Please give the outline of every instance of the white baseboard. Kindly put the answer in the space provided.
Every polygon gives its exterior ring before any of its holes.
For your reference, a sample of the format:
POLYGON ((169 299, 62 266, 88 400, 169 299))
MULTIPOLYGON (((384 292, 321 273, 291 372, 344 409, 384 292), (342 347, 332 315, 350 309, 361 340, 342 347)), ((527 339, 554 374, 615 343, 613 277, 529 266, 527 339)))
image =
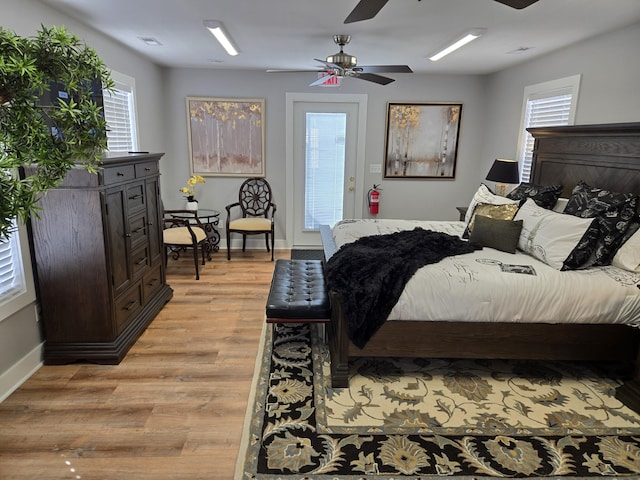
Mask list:
POLYGON ((8 397, 17 389, 43 365, 42 359, 43 353, 43 348, 44 344, 40 344, 0 376, 0 403, 8 397))

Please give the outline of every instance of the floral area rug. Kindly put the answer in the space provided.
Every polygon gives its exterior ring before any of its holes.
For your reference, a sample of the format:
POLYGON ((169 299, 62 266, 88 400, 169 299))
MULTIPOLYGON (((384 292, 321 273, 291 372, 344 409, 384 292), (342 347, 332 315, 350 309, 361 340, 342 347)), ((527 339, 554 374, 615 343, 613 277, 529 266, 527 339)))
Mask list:
POLYGON ((263 351, 259 356, 254 381, 255 397, 250 400, 235 479, 333 479, 409 479, 555 478, 640 477, 640 416, 614 399, 615 390, 624 374, 623 369, 606 365, 553 362, 426 359, 359 359, 351 364, 349 389, 330 388, 328 351, 323 342, 321 326, 288 324, 265 328, 263 351))

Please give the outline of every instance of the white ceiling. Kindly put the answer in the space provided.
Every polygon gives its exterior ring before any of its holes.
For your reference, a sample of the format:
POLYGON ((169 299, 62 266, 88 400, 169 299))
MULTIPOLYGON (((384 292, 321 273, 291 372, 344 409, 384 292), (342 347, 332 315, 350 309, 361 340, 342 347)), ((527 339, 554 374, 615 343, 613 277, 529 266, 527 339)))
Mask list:
MULTIPOLYGON (((313 58, 323 58, 339 50, 331 38, 336 34, 348 34, 353 37, 345 52, 357 56, 359 65, 407 64, 416 72, 480 74, 491 73, 596 35, 640 22, 640 0, 541 0, 524 10, 517 10, 491 0, 390 0, 374 19, 345 25, 344 20, 359 0, 40 0, 45 3, 123 43, 161 65, 176 67, 197 67, 227 69, 315 69, 318 65, 313 58), (478 27, 487 28, 487 34, 437 63, 428 60, 428 56, 469 30, 478 27), (203 26, 203 20, 221 20, 241 51, 237 57, 229 57, 203 26), (147 46, 139 37, 151 37, 160 42, 161 46, 147 46)), ((389 74, 396 78, 402 74, 389 74)))

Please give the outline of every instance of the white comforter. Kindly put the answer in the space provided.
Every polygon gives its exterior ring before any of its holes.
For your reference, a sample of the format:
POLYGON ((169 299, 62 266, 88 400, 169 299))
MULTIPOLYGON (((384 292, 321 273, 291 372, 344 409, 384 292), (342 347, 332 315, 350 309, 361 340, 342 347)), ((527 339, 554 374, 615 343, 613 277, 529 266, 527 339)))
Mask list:
MULTIPOLYGON (((446 258, 438 263, 422 267, 410 280, 388 319, 414 320, 524 322, 559 323, 625 323, 640 326, 640 275, 613 267, 600 267, 579 271, 558 271, 522 252, 511 254, 486 247, 473 253, 446 258), (536 275, 515 272, 532 268, 536 275)), ((391 233, 418 227, 460 236, 464 229, 464 222, 449 222, 374 219, 370 220, 343 220, 332 228, 337 248, 362 236, 391 233)))

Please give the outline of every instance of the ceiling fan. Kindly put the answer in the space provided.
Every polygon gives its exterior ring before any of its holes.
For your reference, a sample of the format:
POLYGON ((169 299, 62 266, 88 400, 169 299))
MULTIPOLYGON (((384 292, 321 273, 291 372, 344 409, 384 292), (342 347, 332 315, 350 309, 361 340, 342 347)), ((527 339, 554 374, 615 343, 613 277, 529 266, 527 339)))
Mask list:
MULTIPOLYGON (((376 16, 388 1, 389 0, 360 0, 356 6, 347 17, 344 22, 345 24, 357 22, 370 19, 376 16)), ((523 9, 537 2, 539 0, 494 0, 498 2, 516 9, 523 9)))
POLYGON ((325 60, 313 59, 323 64, 323 68, 316 70, 266 70, 270 73, 285 72, 313 72, 324 73, 326 74, 310 84, 310 86, 318 86, 329 82, 334 78, 351 77, 376 83, 382 85, 386 85, 396 80, 377 74, 380 73, 413 73, 412 69, 406 65, 385 65, 357 66, 357 61, 356 57, 343 51, 344 46, 350 42, 351 36, 347 35, 334 35, 333 39, 336 44, 340 46, 340 52, 327 56, 325 60))

